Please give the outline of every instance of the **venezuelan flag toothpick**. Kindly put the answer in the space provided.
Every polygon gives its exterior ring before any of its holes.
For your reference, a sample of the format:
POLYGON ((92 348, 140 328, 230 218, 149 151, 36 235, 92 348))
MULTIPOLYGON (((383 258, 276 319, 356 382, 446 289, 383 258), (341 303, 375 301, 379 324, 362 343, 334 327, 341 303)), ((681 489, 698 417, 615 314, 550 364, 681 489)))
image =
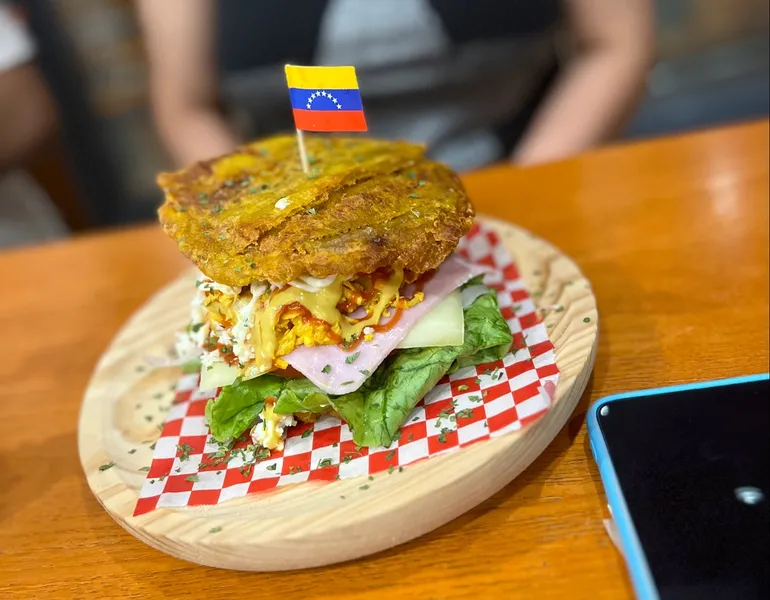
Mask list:
POLYGON ((367 126, 354 66, 316 67, 286 65, 285 70, 297 133, 302 168, 305 172, 309 172, 302 131, 336 132, 367 131, 367 126))

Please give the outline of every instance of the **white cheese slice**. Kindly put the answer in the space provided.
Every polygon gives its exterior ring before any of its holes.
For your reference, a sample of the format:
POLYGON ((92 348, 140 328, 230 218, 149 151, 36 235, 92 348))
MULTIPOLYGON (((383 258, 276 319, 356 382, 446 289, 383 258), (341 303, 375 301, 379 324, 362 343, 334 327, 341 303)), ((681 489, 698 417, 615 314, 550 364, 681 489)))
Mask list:
POLYGON ((464 317, 461 291, 456 290, 445 298, 421 319, 415 325, 396 347, 401 349, 461 345, 464 341, 464 317))
POLYGON ((219 387, 231 385, 239 375, 239 371, 237 367, 229 365, 225 362, 221 360, 215 360, 212 365, 202 367, 199 387, 202 390, 213 390, 219 387))

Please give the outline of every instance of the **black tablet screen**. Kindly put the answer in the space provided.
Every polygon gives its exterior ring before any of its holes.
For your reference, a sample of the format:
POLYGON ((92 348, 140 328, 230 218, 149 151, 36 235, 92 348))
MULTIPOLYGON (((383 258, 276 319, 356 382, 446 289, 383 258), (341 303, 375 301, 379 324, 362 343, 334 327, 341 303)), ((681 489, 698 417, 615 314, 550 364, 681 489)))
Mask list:
POLYGON ((747 600, 770 597, 769 507, 770 503, 770 438, 769 383, 765 380, 754 382, 620 400, 597 406, 597 417, 632 518, 662 600, 713 599, 747 600))

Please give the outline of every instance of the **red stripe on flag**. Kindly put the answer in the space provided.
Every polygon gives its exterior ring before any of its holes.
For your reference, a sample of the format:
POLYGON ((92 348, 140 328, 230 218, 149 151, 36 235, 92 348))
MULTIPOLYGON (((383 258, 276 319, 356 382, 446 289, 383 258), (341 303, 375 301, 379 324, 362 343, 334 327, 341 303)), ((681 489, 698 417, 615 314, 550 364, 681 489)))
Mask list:
POLYGON ((363 111, 328 111, 314 110, 294 109, 293 111, 296 129, 311 131, 331 132, 340 131, 367 131, 367 126, 363 111))

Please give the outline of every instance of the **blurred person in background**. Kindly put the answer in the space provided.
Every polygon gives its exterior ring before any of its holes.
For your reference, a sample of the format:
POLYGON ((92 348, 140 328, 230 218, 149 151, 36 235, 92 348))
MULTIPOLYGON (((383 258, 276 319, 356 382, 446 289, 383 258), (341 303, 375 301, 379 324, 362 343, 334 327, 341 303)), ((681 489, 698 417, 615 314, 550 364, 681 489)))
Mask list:
POLYGON ((57 211, 51 204, 46 193, 26 171, 37 155, 56 133, 57 121, 55 106, 41 75, 34 63, 35 45, 15 4, 0 0, 0 247, 17 243, 39 241, 56 238, 66 233, 67 229, 57 211))
POLYGON ((241 140, 293 129, 293 121, 282 65, 355 65, 371 135, 426 143, 432 157, 464 172, 508 157, 520 165, 559 160, 610 139, 630 115, 643 90, 645 76, 653 58, 654 26, 652 0, 392 0, 373 2, 354 0, 296 0, 292 2, 254 2, 250 0, 137 0, 150 63, 151 97, 159 133, 178 166, 230 152, 241 140), (559 42, 567 40, 567 60, 559 60, 559 42))

